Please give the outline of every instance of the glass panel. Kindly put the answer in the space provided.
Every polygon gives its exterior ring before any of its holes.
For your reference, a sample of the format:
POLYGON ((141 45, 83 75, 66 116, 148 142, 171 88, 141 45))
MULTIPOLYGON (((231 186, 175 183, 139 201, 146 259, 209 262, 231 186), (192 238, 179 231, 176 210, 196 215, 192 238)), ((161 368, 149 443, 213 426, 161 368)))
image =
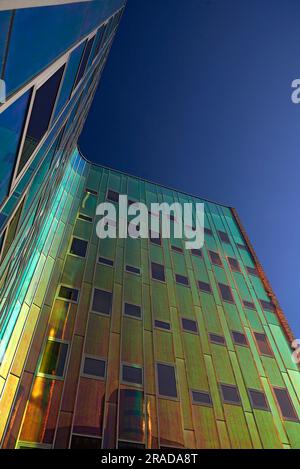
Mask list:
POLYGON ((226 344, 225 339, 224 337, 218 334, 213 333, 209 333, 210 341, 213 343, 221 345, 225 345, 226 344))
POLYGON ((91 50, 94 41, 94 37, 87 42, 82 58, 74 87, 75 88, 82 78, 84 74, 87 64, 87 63, 91 50))
POLYGON ((111 311, 112 303, 112 293, 105 291, 97 289, 95 289, 94 292, 92 307, 92 311, 110 315, 111 311))
POLYGON ((143 369, 139 367, 131 366, 127 365, 123 365, 122 368, 122 380, 126 382, 138 384, 142 385, 143 383, 143 369))
POLYGON ((296 412, 294 408, 287 390, 283 388, 274 388, 274 392, 283 417, 288 420, 294 420, 298 421, 298 418, 296 412))
POLYGON ((157 263, 152 262, 151 265, 152 274, 152 278, 158 280, 165 281, 165 279, 164 266, 161 265, 157 263))
POLYGON ((235 271, 240 272, 240 268, 239 263, 235 258, 228 257, 228 261, 230 266, 233 271, 235 271))
POLYGON ((212 406, 212 401, 209 393, 208 392, 198 391, 192 391, 192 395, 193 403, 196 404, 200 404, 212 406))
POLYGON ((249 389, 248 391, 252 407, 257 409, 268 410, 269 410, 269 407, 264 392, 257 390, 249 389))
POLYGON ((189 281, 187 277, 179 274, 175 274, 176 283, 178 283, 184 285, 189 285, 189 281))
POLYGON ((139 268, 128 265, 126 265, 126 271, 132 273, 140 275, 138 274, 140 274, 140 270, 139 268))
POLYGON ((85 240, 84 240, 77 238, 74 237, 71 244, 70 253, 84 258, 86 255, 87 248, 88 242, 85 240))
POLYGON ((16 157, 25 120, 28 109, 29 102, 31 94, 31 90, 29 90, 14 103, 2 113, 0 115, 0 160, 1 170, 0 193, 0 204, 8 192, 15 164, 16 157))
POLYGON ((230 243, 230 241, 229 237, 227 233, 222 231, 218 231, 221 241, 226 243, 230 243))
POLYGON ((239 393, 237 387, 233 385, 229 385, 221 384, 220 386, 224 403, 240 404, 240 398, 239 393))
POLYGON ((177 389, 176 384, 175 371, 174 366, 170 365, 162 364, 157 364, 157 370, 158 384, 159 394, 162 396, 177 398, 177 389))
POLYGON ((259 350, 262 355, 274 356, 270 346, 268 341, 266 335, 262 333, 254 332, 254 334, 257 344, 259 350))
POLYGON ((248 345, 248 343, 245 334, 242 333, 237 331, 233 331, 232 334, 233 339, 236 344, 239 345, 248 345))
POLYGON ((206 282, 200 281, 198 281, 198 286, 200 290, 206 292, 210 293, 212 292, 210 284, 206 282))
POLYGON ((99 263, 113 267, 112 266, 114 265, 114 261, 113 260, 102 257, 99 257, 99 263))
POLYGON ((72 435, 71 445, 71 449, 101 449, 102 440, 99 438, 95 438, 76 435, 72 435))
POLYGON ((1 11, 0 16, 0 77, 2 76, 2 72, 1 74, 2 69, 3 61, 5 53, 6 42, 9 29, 10 21, 12 13, 11 11, 1 11))
POLYGON ((119 193, 113 190, 109 189, 107 193, 107 197, 106 195, 107 200, 114 202, 118 202, 119 200, 119 193))
POLYGON ((191 249, 191 253, 196 256, 201 257, 202 257, 202 253, 201 249, 191 249))
POLYGON ((25 140, 18 168, 18 173, 20 172, 30 157, 44 135, 48 128, 51 116, 64 68, 63 66, 38 89, 36 93, 32 110, 25 140))
POLYGON ((182 318, 182 325, 183 329, 187 331, 196 332, 197 334, 198 330, 196 321, 184 318, 182 318))
POLYGON ((124 313, 127 315, 132 316, 137 318, 141 318, 141 307, 139 306, 127 303, 125 303, 124 308, 124 313))
POLYGON ((219 287, 222 298, 225 301, 234 302, 231 290, 229 286, 224 284, 219 283, 219 287))
POLYGON ((59 297, 69 300, 73 301, 77 301, 79 292, 77 289, 73 289, 69 287, 63 286, 61 286, 60 289, 59 293, 59 297))
POLYGON ((170 330, 171 328, 170 324, 168 322, 157 320, 155 320, 155 327, 157 327, 163 329, 170 330))
POLYGON ((210 259, 211 257, 211 262, 216 265, 222 266, 222 262, 220 257, 219 254, 213 251, 209 251, 210 259))
POLYGON ((89 357, 85 357, 83 373, 85 374, 94 376, 99 377, 105 377, 106 365, 106 364, 105 360, 97 359, 89 357))
POLYGON ((48 375, 63 377, 68 348, 68 344, 59 342, 54 340, 48 340, 44 351, 43 356, 39 370, 39 372, 48 375))

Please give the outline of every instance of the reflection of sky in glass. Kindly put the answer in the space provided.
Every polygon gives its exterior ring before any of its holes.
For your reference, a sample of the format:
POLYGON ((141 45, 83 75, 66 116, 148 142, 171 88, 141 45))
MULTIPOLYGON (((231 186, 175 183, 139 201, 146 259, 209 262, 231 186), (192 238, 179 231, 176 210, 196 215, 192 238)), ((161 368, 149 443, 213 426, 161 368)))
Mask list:
POLYGON ((1 141, 0 152, 1 177, 0 184, 0 204, 7 194, 15 162, 16 155, 23 126, 25 116, 27 111, 31 90, 29 90, 19 99, 0 115, 0 143, 1 141))
POLYGON ((0 12, 0 73, 1 75, 2 63, 5 52, 6 39, 11 15, 11 11, 2 11, 4 12, 0 12))

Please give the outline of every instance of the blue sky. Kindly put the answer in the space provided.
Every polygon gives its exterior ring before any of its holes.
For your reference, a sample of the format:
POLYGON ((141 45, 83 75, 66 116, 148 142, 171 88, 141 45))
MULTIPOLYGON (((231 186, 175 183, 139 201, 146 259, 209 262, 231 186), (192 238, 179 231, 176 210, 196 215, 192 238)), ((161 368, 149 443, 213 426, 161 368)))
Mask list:
POLYGON ((298 309, 300 242, 299 178, 300 128, 300 106, 291 102, 291 82, 300 76, 300 2, 295 0, 146 0, 129 0, 89 116, 80 140, 80 146, 86 157, 96 162, 166 185, 235 207, 238 212, 296 336, 300 338, 300 317, 298 309))

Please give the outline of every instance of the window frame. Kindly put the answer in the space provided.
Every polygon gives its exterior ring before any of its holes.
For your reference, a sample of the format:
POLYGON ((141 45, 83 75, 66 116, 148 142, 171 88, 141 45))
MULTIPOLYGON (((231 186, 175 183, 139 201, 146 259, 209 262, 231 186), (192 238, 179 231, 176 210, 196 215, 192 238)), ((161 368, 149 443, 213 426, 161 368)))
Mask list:
POLYGON ((141 320, 143 319, 143 314, 142 305, 139 305, 134 303, 130 303, 126 301, 123 301, 123 316, 126 317, 134 319, 141 320), (140 310, 140 317, 128 314, 125 311, 125 306, 126 304, 131 306, 138 307, 140 310))
POLYGON ((196 405, 201 406, 213 408, 213 403, 211 395, 212 394, 208 391, 194 389, 190 389, 190 391, 191 401, 192 405, 196 405), (201 402, 197 402, 194 400, 193 393, 201 393, 206 394, 208 395, 210 399, 210 403, 201 402))
POLYGON ((242 402, 240 392, 238 386, 222 382, 219 382, 218 385, 220 393, 221 401, 223 404, 234 405, 241 407, 242 407, 242 402), (239 402, 228 400, 226 399, 225 401, 222 389, 222 386, 226 386, 230 388, 235 389, 239 398, 239 402))
POLYGON ((112 316, 113 302, 113 292, 103 288, 93 286, 92 291, 91 299, 90 304, 89 312, 103 316, 107 318, 109 318, 112 316), (92 308, 94 299, 94 294, 95 290, 106 292, 111 294, 111 303, 110 312, 108 313, 101 312, 93 310, 92 308))
POLYGON ((60 284, 58 285, 57 294, 55 295, 55 299, 58 299, 66 301, 70 303, 77 304, 79 303, 80 293, 80 289, 74 287, 67 284, 60 284), (61 287, 65 287, 78 292, 76 300, 70 299, 60 296, 60 293, 61 287))
POLYGON ((80 376, 90 379, 95 379, 101 381, 105 381, 107 377, 107 358, 104 358, 96 355, 85 353, 83 353, 81 367, 80 372, 80 376), (87 358, 88 358, 105 362, 105 369, 104 376, 92 375, 84 372, 85 360, 87 358))
POLYGON ((199 330, 197 321, 195 319, 191 319, 186 317, 181 317, 180 320, 181 318, 180 324, 181 322, 181 330, 184 332, 191 333, 195 335, 199 335, 199 330), (183 323, 184 320, 190 321, 194 323, 196 327, 196 331, 187 329, 184 328, 183 323))
POLYGON ((84 259, 88 258, 87 257, 87 255, 88 249, 89 241, 83 238, 77 236, 73 236, 72 234, 69 247, 68 254, 69 255, 73 257, 84 259), (85 254, 86 255, 82 256, 78 254, 72 253, 71 250, 74 239, 81 241, 83 241, 86 243, 86 247, 85 254))
POLYGON ((145 377, 144 376, 144 367, 140 365, 121 361, 120 366, 120 383, 123 384, 128 385, 132 387, 143 388, 144 386, 145 377), (124 365, 126 367, 133 368, 141 370, 142 380, 142 382, 141 383, 137 383, 123 379, 123 369, 124 365))
POLYGON ((156 388, 157 391, 156 395, 161 398, 166 399, 167 399, 179 402, 180 400, 180 395, 178 391, 178 379, 176 366, 175 362, 174 364, 167 362, 161 361, 161 360, 155 362, 155 368, 156 388), (160 393, 159 388, 159 379, 158 366, 161 365, 172 367, 174 371, 174 375, 176 388, 176 398, 175 396, 171 396, 165 395, 160 393))
POLYGON ((54 337, 48 336, 44 341, 42 349, 42 352, 38 360, 37 372, 36 376, 53 380, 57 380, 62 381, 65 379, 68 362, 69 362, 70 351, 71 347, 70 346, 70 342, 63 339, 61 339, 54 337), (55 342, 66 345, 67 349, 66 356, 63 368, 63 372, 62 376, 57 375, 53 375, 46 373, 41 372, 40 369, 44 355, 46 347, 48 342, 55 342))

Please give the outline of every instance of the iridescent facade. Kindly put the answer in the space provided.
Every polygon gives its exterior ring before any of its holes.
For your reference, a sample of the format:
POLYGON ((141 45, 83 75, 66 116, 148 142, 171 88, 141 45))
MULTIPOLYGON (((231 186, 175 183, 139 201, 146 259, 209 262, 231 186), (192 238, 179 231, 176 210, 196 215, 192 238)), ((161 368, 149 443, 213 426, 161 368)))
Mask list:
MULTIPOLYGON (((2 239, 0 276, 1 290, 0 335, 0 439, 2 447, 81 448, 167 447, 198 448, 300 448, 300 373, 291 356, 292 333, 234 210, 205 200, 205 245, 201 250, 187 251, 180 239, 98 239, 95 228, 97 221, 95 210, 98 203, 107 200, 117 204, 119 194, 127 194, 130 201, 153 202, 200 202, 198 198, 90 163, 80 153, 76 145, 124 6, 123 0, 97 0, 0 12, 0 61, 9 99, 0 108, 0 132, 1 202, 0 216, 2 239)), ((171 223, 178 223, 175 213, 171 223)))

